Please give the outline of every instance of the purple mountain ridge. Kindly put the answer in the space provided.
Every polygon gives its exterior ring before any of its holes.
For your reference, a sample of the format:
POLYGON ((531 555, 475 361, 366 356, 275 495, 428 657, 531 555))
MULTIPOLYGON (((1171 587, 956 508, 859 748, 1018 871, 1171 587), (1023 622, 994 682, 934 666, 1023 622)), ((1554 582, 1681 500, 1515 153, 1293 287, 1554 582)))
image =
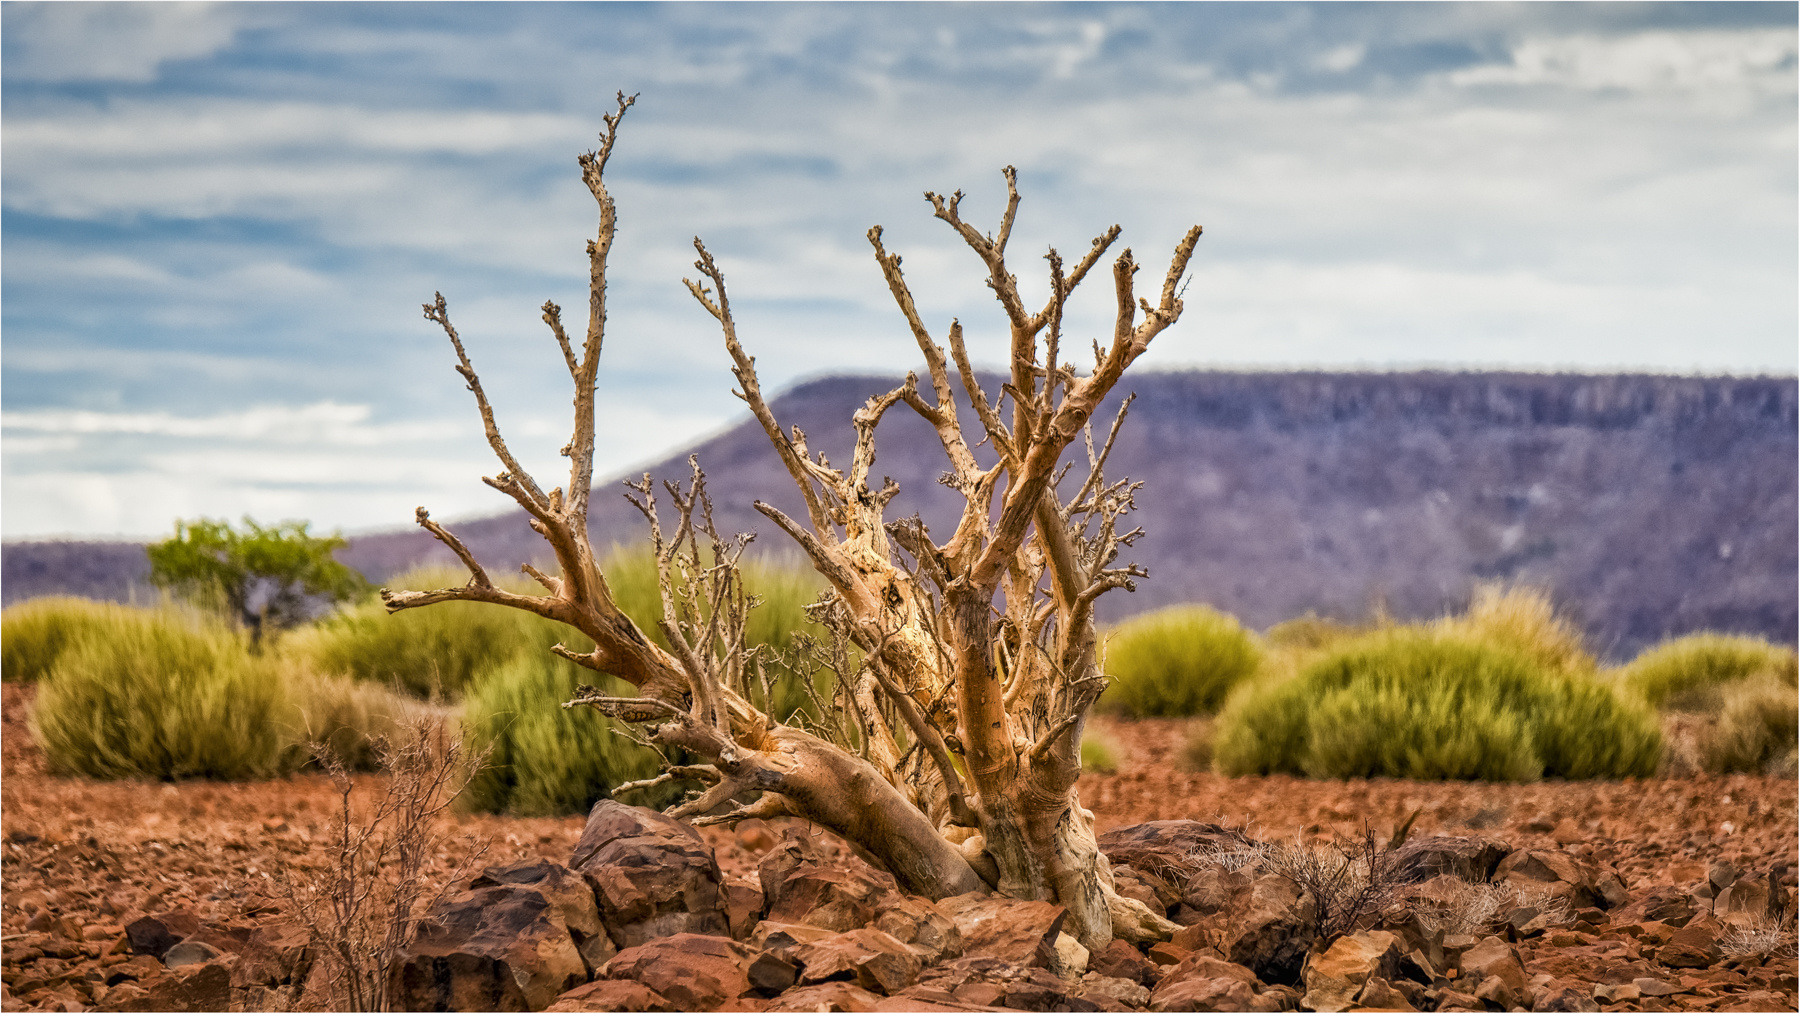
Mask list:
MULTIPOLYGON (((1435 616, 1462 606, 1481 581, 1510 581, 1542 588, 1585 630, 1596 653, 1620 661, 1664 637, 1704 629, 1754 634, 1792 644, 1800 611, 1797 474, 1800 434, 1796 378, 1500 373, 1322 373, 1150 372, 1128 375, 1095 420, 1098 442, 1124 393, 1137 395, 1109 462, 1108 477, 1143 481, 1133 522, 1146 534, 1121 556, 1150 570, 1134 594, 1116 590, 1100 600, 1106 622, 1176 602, 1206 602, 1259 629, 1308 612, 1354 621, 1378 607, 1401 619, 1435 616)), ((686 480, 688 453, 699 455, 722 532, 756 532, 761 551, 798 552, 751 504, 759 498, 802 517, 798 494, 760 429, 747 415, 738 425, 649 469, 656 478, 686 480)), ((145 584, 141 543, 15 542, 2 546, 4 602, 53 593, 123 600, 145 584)), ((890 476, 902 487, 887 516, 918 514, 940 538, 955 524, 961 496, 936 481, 946 468, 935 435, 902 405, 887 413, 878 432, 874 477, 890 476)), ((774 401, 782 425, 798 425, 833 462, 849 462, 851 414, 870 396, 893 387, 896 377, 836 376, 799 384, 774 401)), ((338 557, 377 582, 422 563, 455 563, 449 552, 417 528, 357 536, 338 557)), ((451 526, 493 573, 549 554, 516 511, 451 526)), ((589 520, 596 545, 633 545, 646 536, 643 520, 614 480, 596 486, 589 520)))

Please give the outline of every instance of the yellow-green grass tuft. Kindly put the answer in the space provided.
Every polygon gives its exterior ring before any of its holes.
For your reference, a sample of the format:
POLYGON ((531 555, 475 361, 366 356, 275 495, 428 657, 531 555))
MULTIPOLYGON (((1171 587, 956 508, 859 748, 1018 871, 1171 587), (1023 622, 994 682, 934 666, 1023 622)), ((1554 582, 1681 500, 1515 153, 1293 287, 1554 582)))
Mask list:
POLYGON ((1724 705, 1727 688, 1738 682, 1760 677, 1795 686, 1797 679, 1796 651, 1755 637, 1711 633, 1698 633, 1670 640, 1645 651, 1615 674, 1622 684, 1655 707, 1664 710, 1717 714, 1724 705))
POLYGON ((127 606, 73 597, 44 597, 29 600, 7 608, 0 615, 0 677, 6 682, 32 683, 47 675, 70 644, 84 634, 105 630, 142 611, 127 606))
POLYGON ((166 611, 119 614, 107 627, 74 633, 48 674, 41 679, 29 724, 54 771, 100 778, 188 778, 251 779, 277 774, 291 763, 291 696, 267 661, 251 654, 242 635, 222 624, 166 611))
POLYGON ((1800 729, 1800 694, 1793 685, 1780 678, 1765 676, 1735 682, 1722 689, 1722 704, 1716 722, 1702 735, 1699 745, 1700 762, 1706 770, 1716 773, 1746 772, 1771 773, 1792 771, 1800 729))
POLYGON ((1106 635, 1103 664, 1112 682, 1100 703, 1101 710, 1138 717, 1207 715, 1215 712, 1235 686, 1256 671, 1263 655, 1254 635, 1242 629, 1236 619, 1205 606, 1191 605, 1168 608, 1124 622, 1106 635))
POLYGON ((1545 775, 1567 778, 1621 777, 1653 774, 1661 751, 1661 735, 1650 711, 1589 676, 1544 667, 1535 659, 1503 644, 1414 627, 1380 631, 1337 647, 1289 678, 1260 681, 1235 694, 1220 715, 1214 738, 1215 768, 1229 775, 1284 773, 1320 778, 1383 777, 1528 781, 1545 775))

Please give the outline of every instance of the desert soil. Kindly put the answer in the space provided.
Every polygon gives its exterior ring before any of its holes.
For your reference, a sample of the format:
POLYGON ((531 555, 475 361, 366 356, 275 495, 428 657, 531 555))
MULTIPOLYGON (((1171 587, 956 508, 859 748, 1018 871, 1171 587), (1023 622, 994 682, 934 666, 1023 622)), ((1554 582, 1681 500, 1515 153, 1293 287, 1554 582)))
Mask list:
MULTIPOLYGON (((7 1009, 78 1009, 104 997, 105 970, 130 958, 122 927, 140 915, 186 908, 205 920, 225 923, 281 917, 276 872, 319 864, 338 796, 327 777, 305 774, 259 783, 97 781, 51 774, 27 727, 32 688, 7 684, 0 702, 0 924, 7 1009), (51 928, 57 938, 84 941, 23 963, 14 945, 51 928)), ((1120 748, 1117 774, 1084 774, 1079 791, 1101 830, 1152 820, 1188 818, 1248 827, 1261 838, 1358 832, 1366 821, 1384 833, 1417 812, 1412 834, 1484 834, 1527 848, 1568 848, 1618 869, 1634 896, 1662 883, 1693 889, 1721 862, 1758 874, 1778 864, 1800 870, 1800 807, 1793 778, 1740 775, 1600 782, 1426 783, 1393 780, 1311 781, 1287 777, 1230 778, 1184 770, 1177 764, 1185 722, 1095 720, 1120 748)), ((566 863, 583 826, 583 817, 531 818, 455 814, 440 862, 452 866, 485 842, 484 866, 544 858, 566 863)), ((1661 1000, 1626 1001, 1603 1009, 1795 1009, 1795 961, 1787 956, 1749 967, 1717 968, 1670 978, 1684 991, 1661 1000)), ((764 835, 707 829, 726 877, 753 875, 764 835)), ((1635 960, 1630 942, 1600 941, 1592 966, 1635 960)), ((1521 946, 1529 972, 1555 961, 1547 943, 1521 946)), ((357 776, 356 800, 381 791, 381 776, 357 776)))

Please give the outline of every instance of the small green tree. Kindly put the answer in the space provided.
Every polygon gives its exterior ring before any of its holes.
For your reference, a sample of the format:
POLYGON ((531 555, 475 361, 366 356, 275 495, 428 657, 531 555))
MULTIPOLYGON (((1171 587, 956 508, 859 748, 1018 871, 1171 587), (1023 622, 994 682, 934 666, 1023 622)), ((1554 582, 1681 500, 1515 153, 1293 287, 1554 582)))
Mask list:
POLYGON ((361 575, 333 558, 333 553, 348 543, 337 533, 322 537, 309 535, 307 521, 286 521, 264 527, 246 515, 242 532, 223 520, 176 521, 174 537, 147 547, 152 583, 197 603, 224 607, 251 631, 253 644, 259 644, 265 629, 281 629, 302 622, 321 599, 336 604, 366 593, 369 585, 361 575))

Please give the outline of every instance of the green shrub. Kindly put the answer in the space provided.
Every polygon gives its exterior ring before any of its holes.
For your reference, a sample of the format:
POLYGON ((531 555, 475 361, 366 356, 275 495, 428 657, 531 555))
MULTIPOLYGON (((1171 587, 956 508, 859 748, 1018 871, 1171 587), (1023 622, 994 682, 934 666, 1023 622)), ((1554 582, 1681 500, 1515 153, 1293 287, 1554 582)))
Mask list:
POLYGON ((1096 730, 1087 730, 1083 735, 1080 744, 1080 758, 1083 771, 1110 775, 1118 772, 1119 764, 1117 746, 1110 736, 1096 730))
POLYGON ((1595 660, 1585 647, 1583 636, 1576 625, 1557 615, 1547 594, 1537 589, 1489 584, 1476 588, 1466 613, 1439 620, 1434 626, 1439 632, 1506 648, 1519 653, 1543 668, 1571 673, 1595 671, 1595 660))
POLYGON ((1717 773, 1742 772, 1760 773, 1780 766, 1796 749, 1796 740, 1800 733, 1800 696, 1795 687, 1779 678, 1763 677, 1741 681, 1724 689, 1722 706, 1716 724, 1702 736, 1699 746, 1701 763, 1706 770, 1717 773))
MULTIPOLYGON (((283 652, 303 656, 315 670, 386 684, 396 684, 418 697, 459 696, 478 675, 502 667, 521 654, 542 654, 559 641, 576 651, 591 650, 591 642, 571 628, 516 609, 483 603, 446 602, 389 614, 378 601, 368 601, 290 637, 282 646, 283 652)), ((393 579, 391 587, 422 589, 459 585, 467 580, 466 574, 443 568, 418 569, 393 579)), ((513 592, 530 592, 527 581, 511 580, 497 582, 513 592)))
POLYGON ((1669 641, 1644 652, 1618 673, 1622 683, 1658 709, 1717 714, 1724 703, 1725 689, 1731 684, 1761 675, 1795 686, 1796 680, 1796 655, 1794 650, 1752 637, 1701 632, 1669 641))
POLYGON ((1263 655, 1253 636, 1242 629, 1235 619, 1203 606, 1174 606, 1120 624, 1106 638, 1104 660, 1105 670, 1114 680, 1100 703, 1103 710, 1141 717, 1202 715, 1215 712, 1233 687, 1256 670, 1263 655))
POLYGON ((1650 713, 1590 677, 1546 668, 1526 655, 1493 643, 1413 627, 1374 633, 1335 649, 1288 679, 1261 681, 1236 693, 1221 714, 1215 736, 1215 767, 1226 775, 1288 773, 1322 778, 1387 777, 1523 781, 1546 775, 1570 778, 1617 777, 1652 774, 1661 751, 1660 734, 1650 713))
POLYGON ((280 675, 288 691, 291 705, 286 735, 295 745, 295 767, 312 760, 315 749, 324 749, 347 769, 372 771, 380 768, 380 740, 393 738, 412 715, 427 706, 380 685, 336 675, 324 675, 291 666, 280 675))
POLYGON ((34 683, 49 673, 65 649, 83 633, 115 627, 123 617, 137 612, 124 606, 71 597, 44 597, 30 600, 8 608, 0 615, 0 678, 7 682, 34 683))
POLYGON ((122 611, 109 626, 76 631, 39 687, 31 719, 32 732, 54 770, 100 778, 257 778, 276 774, 289 760, 291 699, 267 661, 250 655, 244 637, 220 624, 167 611, 122 611))
MULTIPOLYGON (((619 783, 654 776, 661 764, 659 756, 614 731, 618 724, 588 708, 564 710, 560 704, 572 697, 578 682, 610 682, 621 696, 631 696, 630 686, 585 672, 579 675, 552 657, 523 655, 477 680, 464 699, 463 722, 472 755, 484 748, 492 752, 465 792, 462 804, 473 810, 532 816, 584 812, 619 783)), ((667 802, 668 794, 658 797, 642 793, 631 803, 667 802)))

